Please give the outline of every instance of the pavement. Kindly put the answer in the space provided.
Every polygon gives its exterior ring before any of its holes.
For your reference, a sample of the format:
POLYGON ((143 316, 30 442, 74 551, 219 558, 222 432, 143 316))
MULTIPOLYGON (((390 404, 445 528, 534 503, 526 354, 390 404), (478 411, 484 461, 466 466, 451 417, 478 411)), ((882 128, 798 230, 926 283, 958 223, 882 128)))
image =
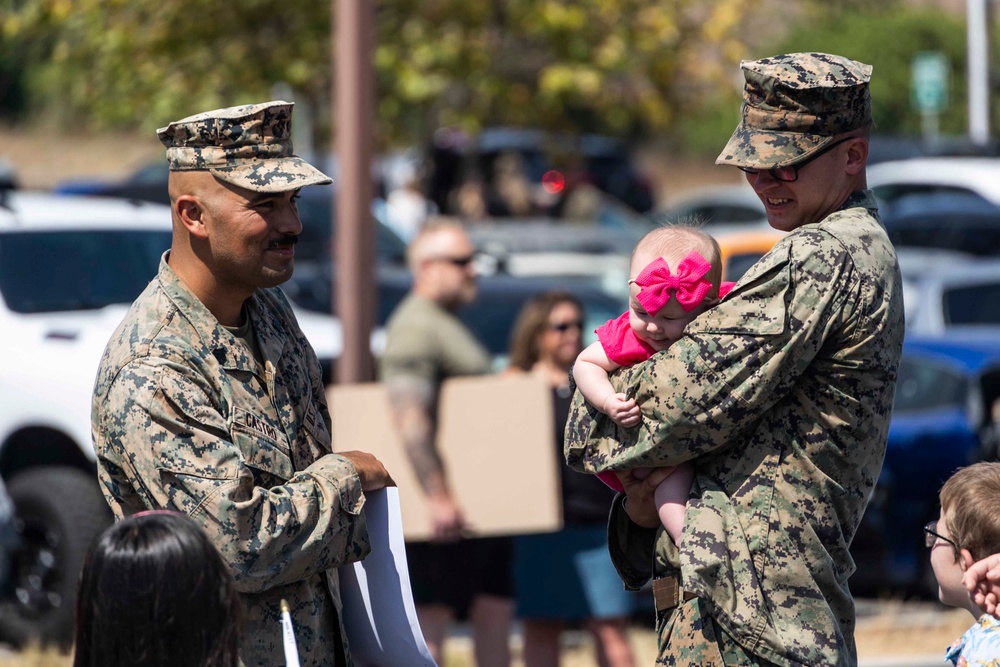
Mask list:
MULTIPOLYGON (((950 667, 951 663, 943 660, 944 646, 940 651, 932 654, 860 657, 857 667, 950 667)), ((473 648, 469 626, 465 624, 459 624, 454 629, 448 640, 448 651, 471 656, 473 648)), ((589 651, 592 642, 588 632, 580 630, 570 630, 564 633, 561 642, 564 651, 589 651)), ((902 615, 906 617, 912 616, 917 623, 935 613, 940 613, 943 608, 935 603, 905 603, 902 615)), ((511 642, 512 654, 519 655, 523 640, 519 624, 515 623, 512 631, 511 642)), ((859 617, 868 616, 875 617, 880 603, 872 602, 868 604, 859 603, 859 617)))
MULTIPOLYGON (((914 633, 936 635, 940 633, 955 639, 961 632, 955 635, 955 612, 933 602, 907 602, 871 600, 857 600, 858 636, 864 635, 872 625, 879 625, 896 628, 883 631, 888 635, 899 634, 901 645, 907 645, 908 634, 914 633)), ((938 652, 913 655, 882 655, 867 657, 861 656, 857 667, 946 667, 951 664, 943 660, 944 645, 938 652)), ((449 638, 448 652, 472 657, 472 640, 469 626, 463 623, 455 626, 449 638)), ((592 655, 590 648, 592 641, 588 633, 581 630, 571 630, 564 633, 561 643, 565 651, 592 655)), ((523 640, 520 625, 515 622, 511 637, 511 648, 515 656, 519 655, 523 640)), ((12 647, 0 644, 0 662, 15 658, 19 655, 12 647)))

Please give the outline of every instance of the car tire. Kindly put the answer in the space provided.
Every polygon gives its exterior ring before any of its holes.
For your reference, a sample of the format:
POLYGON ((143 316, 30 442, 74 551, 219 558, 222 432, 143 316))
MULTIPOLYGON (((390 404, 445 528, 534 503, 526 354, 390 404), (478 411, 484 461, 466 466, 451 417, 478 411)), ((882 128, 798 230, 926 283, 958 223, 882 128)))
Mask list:
POLYGON ((0 639, 19 647, 31 642, 67 647, 72 643, 77 583, 86 554, 94 538, 114 520, 102 495, 95 475, 70 467, 47 466, 20 472, 9 482, 8 491, 15 507, 15 521, 22 542, 12 561, 12 585, 15 596, 0 606, 0 639))

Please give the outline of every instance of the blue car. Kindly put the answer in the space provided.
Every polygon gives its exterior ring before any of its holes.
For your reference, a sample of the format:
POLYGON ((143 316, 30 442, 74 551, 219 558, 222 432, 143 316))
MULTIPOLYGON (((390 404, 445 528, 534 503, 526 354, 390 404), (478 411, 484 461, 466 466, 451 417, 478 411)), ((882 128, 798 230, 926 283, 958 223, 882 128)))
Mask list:
POLYGON ((890 591, 936 596, 936 589, 921 528, 939 515, 938 493, 944 481, 958 468, 982 460, 997 460, 997 438, 1000 416, 1000 329, 986 329, 979 333, 933 338, 907 336, 904 345, 884 466, 852 550, 858 568, 850 584, 856 592, 890 591))

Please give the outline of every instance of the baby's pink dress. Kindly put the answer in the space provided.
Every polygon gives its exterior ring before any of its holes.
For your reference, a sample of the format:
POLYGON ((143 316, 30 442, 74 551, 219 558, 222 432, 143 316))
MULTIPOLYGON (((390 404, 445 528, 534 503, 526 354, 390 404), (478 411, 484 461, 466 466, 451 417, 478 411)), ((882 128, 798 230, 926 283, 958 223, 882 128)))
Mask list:
MULTIPOLYGON (((595 330, 599 340, 609 360, 620 366, 629 366, 647 360, 656 352, 654 348, 637 337, 630 326, 630 312, 627 311, 616 319, 610 320, 595 330)), ((619 492, 625 491, 613 470, 596 473, 598 478, 611 488, 619 492)))

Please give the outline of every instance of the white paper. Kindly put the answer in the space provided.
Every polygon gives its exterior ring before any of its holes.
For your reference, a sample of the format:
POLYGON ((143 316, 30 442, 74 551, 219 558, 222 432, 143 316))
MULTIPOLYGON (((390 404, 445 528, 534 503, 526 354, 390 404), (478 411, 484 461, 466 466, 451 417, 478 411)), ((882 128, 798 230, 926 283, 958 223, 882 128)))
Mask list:
POLYGON ((339 568, 344 623, 352 657, 356 667, 437 667, 428 650, 417 618, 411 592, 403 536, 398 489, 391 487, 366 494, 364 509, 372 552, 363 561, 339 568))
MULTIPOLYGON (((300 667, 299 657, 297 649, 297 645, 291 618, 289 612, 283 609, 281 613, 281 619, 283 639, 283 645, 285 657, 286 667, 300 667)), ((284 600, 282 600, 283 605, 284 607, 284 600)))

